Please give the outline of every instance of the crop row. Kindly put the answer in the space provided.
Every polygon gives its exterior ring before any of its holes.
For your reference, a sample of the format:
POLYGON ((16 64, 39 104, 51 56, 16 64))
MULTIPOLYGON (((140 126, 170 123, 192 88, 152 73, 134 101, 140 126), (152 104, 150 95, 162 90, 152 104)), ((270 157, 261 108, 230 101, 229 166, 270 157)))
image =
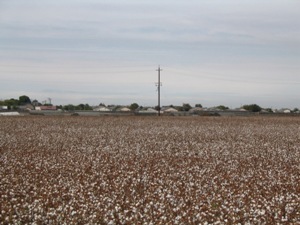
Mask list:
POLYGON ((253 117, 247 118, 161 117, 43 117, 0 117, 0 224, 190 224, 300 224, 300 120, 296 118, 267 118, 253 117))

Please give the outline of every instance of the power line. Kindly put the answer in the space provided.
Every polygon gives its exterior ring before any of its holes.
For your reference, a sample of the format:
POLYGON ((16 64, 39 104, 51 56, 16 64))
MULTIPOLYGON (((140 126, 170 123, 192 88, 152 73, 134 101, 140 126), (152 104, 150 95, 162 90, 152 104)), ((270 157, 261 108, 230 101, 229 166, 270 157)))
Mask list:
POLYGON ((105 66, 105 70, 101 70, 101 66, 96 67, 88 65, 77 65, 77 69, 72 65, 45 65, 30 65, 10 64, 0 64, 0 72, 7 73, 38 73, 51 74, 55 73, 60 74, 83 74, 81 73, 88 74, 105 74, 110 73, 108 74, 129 73, 140 73, 151 72, 151 69, 147 69, 151 65, 140 65, 136 66, 130 65, 117 65, 105 66))
POLYGON ((255 80, 252 80, 248 78, 242 78, 232 77, 234 78, 228 77, 223 77, 225 76, 214 72, 204 71, 196 71, 199 74, 197 75, 195 74, 195 70, 194 72, 190 72, 190 73, 185 71, 183 72, 177 70, 171 69, 169 69, 167 70, 172 72, 172 76, 174 74, 176 74, 180 76, 185 76, 202 79, 206 79, 213 80, 229 82, 238 82, 260 84, 264 83, 271 84, 278 84, 287 85, 291 84, 298 85, 300 84, 300 82, 295 81, 291 81, 289 82, 285 80, 278 80, 280 79, 275 80, 274 78, 271 80, 262 80, 261 77, 258 81, 256 77, 255 80))
POLYGON ((152 70, 140 70, 122 71, 38 71, 30 70, 32 71, 16 70, 0 70, 0 72, 7 73, 35 73, 52 74, 89 74, 111 74, 128 73, 140 73, 149 72, 152 70))
MULTIPOLYGON (((80 67, 78 68, 87 67, 93 67, 92 65, 76 64, 77 65, 72 64, 68 65, 69 64, 41 64, 27 65, 29 64, 24 65, 12 63, 7 63, 9 64, 0 64, 0 68, 2 67, 7 68, 5 67, 12 68, 10 67, 16 68, 14 67, 20 68, 18 67, 31 68, 69 68, 80 67)), ((153 64, 149 64, 131 65, 124 65, 121 64, 117 65, 105 65, 105 68, 110 68, 114 69, 119 68, 117 69, 132 68, 148 68, 153 67, 153 64)), ((100 66, 98 65, 97 65, 98 67, 100 66)))

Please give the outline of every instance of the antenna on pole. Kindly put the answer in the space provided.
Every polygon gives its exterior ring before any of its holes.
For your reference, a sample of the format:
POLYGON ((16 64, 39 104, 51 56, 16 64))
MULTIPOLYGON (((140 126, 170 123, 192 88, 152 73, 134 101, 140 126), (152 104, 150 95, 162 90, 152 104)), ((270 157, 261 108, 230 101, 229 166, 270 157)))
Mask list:
POLYGON ((162 70, 159 65, 158 68, 156 71, 158 71, 158 83, 156 84, 158 88, 158 116, 160 116, 161 107, 160 106, 160 88, 162 85, 162 83, 160 81, 160 73, 162 70))

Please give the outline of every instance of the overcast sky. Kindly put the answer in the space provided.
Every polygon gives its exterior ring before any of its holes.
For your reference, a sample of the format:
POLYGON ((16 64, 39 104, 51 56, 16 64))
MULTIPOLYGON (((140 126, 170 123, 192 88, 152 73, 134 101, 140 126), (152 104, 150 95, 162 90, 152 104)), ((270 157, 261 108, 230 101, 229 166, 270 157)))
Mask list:
POLYGON ((144 106, 157 104, 157 70, 159 64, 162 68, 161 77, 162 84, 161 101, 162 105, 189 103, 193 105, 197 103, 207 106, 225 105, 234 108, 246 104, 256 103, 263 107, 279 108, 284 107, 300 107, 300 0, 294 0, 158 0, 43 0, 0 0, 0 99, 15 98, 25 94, 34 99, 41 101, 51 98, 53 104, 73 104, 86 103, 97 106, 100 102, 107 104, 130 104, 134 102, 144 106))

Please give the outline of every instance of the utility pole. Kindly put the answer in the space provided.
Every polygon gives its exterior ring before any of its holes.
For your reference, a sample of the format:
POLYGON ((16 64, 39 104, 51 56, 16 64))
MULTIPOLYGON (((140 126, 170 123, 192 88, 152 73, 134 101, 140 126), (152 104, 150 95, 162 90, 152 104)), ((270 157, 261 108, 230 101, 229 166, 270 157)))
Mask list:
POLYGON ((158 89, 158 116, 160 116, 160 110, 161 112, 160 103, 160 88, 162 85, 162 83, 160 81, 160 73, 162 70, 160 67, 160 65, 157 70, 158 72, 158 81, 157 85, 158 89))

